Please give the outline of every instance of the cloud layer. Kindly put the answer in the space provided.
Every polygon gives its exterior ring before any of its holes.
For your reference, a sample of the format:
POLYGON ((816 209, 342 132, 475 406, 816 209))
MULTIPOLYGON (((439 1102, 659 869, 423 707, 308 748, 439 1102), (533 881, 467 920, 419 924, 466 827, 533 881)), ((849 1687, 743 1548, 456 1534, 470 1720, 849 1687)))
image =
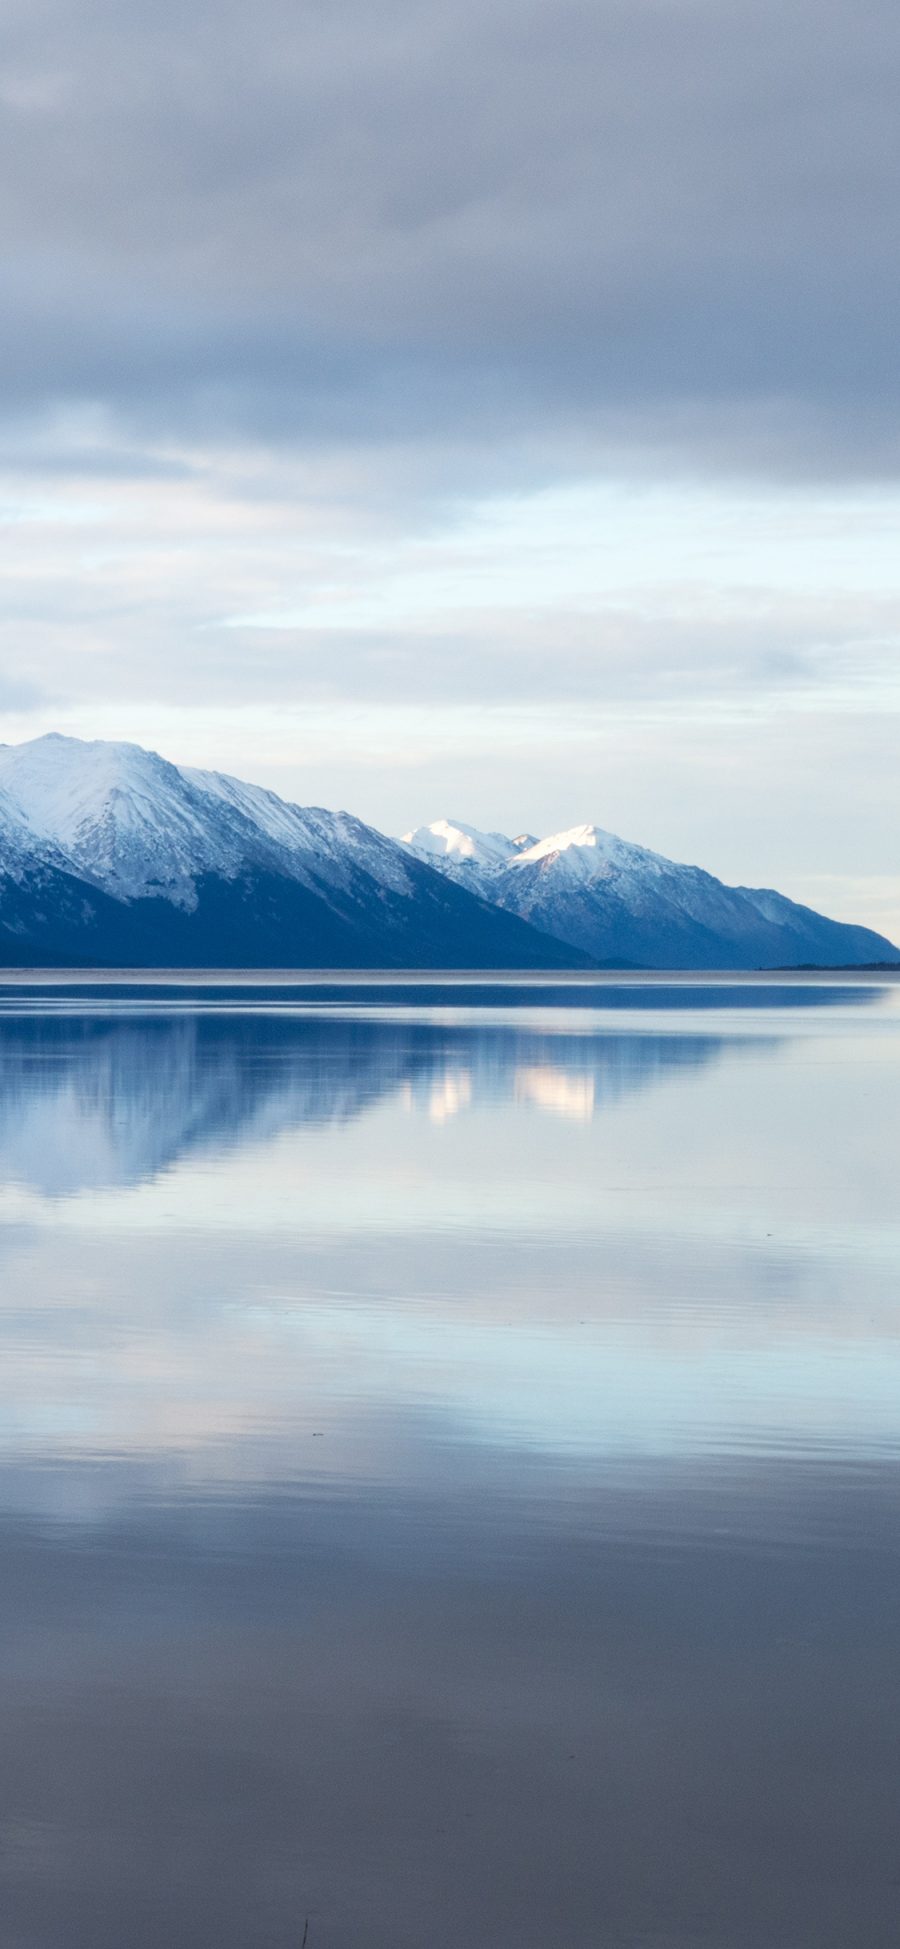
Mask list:
POLYGON ((900 135, 896 115, 900 20, 888 0, 798 0, 788 9, 765 0, 479 0, 479 5, 343 0, 332 6, 263 0, 253 9, 201 0, 187 11, 140 0, 51 0, 6 9, 0 214, 5 282, 0 356, 6 412, 98 400, 153 434, 248 432, 268 439, 424 440, 499 432, 555 440, 594 437, 794 470, 892 469, 900 453, 900 399, 895 352, 900 135))

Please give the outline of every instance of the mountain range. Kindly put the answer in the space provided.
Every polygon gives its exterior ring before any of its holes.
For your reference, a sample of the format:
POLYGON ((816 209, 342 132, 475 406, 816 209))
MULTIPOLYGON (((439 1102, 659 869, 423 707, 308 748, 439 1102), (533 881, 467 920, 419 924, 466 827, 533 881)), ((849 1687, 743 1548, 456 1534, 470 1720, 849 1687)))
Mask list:
POLYGON ((412 852, 348 814, 287 804, 275 794, 222 775, 177 767, 156 754, 125 743, 85 742, 52 734, 26 744, 0 747, 0 963, 7 965, 250 967, 531 967, 551 970, 585 964, 589 959, 419 862, 412 852))
POLYGON ((697 867, 681 866, 588 825, 541 841, 526 833, 514 839, 443 820, 392 840, 349 814, 289 804, 271 792, 224 775, 179 767, 133 744, 82 741, 53 734, 18 746, 0 746, 0 966, 103 966, 574 969, 599 965, 714 968, 900 962, 900 952, 878 933, 828 920, 772 891, 729 888, 697 867))
POLYGON ((593 825, 582 825, 539 840, 527 832, 513 838, 443 819, 405 834, 403 842, 416 857, 431 864, 453 881, 588 955, 595 965, 727 969, 900 962, 900 949, 872 930, 831 920, 773 890, 727 886, 700 867, 679 864, 593 825))

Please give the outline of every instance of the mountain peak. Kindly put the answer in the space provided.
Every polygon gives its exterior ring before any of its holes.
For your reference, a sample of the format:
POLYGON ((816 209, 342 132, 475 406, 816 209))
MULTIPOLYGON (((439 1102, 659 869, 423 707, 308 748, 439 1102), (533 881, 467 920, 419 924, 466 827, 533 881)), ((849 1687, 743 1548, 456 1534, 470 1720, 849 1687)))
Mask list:
POLYGON ((184 782, 178 768, 156 753, 130 742, 83 741, 55 733, 24 744, 0 747, 0 784, 33 834, 61 849, 74 867, 124 899, 162 891, 183 904, 191 904, 193 872, 196 868, 199 822, 186 801, 184 782))
POLYGON ((515 854, 518 842, 499 832, 484 831, 464 823, 443 818, 403 835, 401 842, 421 858, 450 861, 458 865, 469 864, 476 867, 489 869, 504 864, 515 854))
POLYGON ((548 836, 517 852, 510 862, 511 867, 521 870, 538 867, 545 872, 552 869, 569 879, 588 881, 605 876, 610 870, 652 860, 656 856, 594 824, 582 824, 548 836))

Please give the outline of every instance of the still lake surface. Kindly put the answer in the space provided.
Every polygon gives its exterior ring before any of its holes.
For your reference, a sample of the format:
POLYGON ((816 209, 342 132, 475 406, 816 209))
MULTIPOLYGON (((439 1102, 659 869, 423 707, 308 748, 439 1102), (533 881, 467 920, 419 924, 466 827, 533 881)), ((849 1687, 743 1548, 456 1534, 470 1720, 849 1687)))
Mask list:
POLYGON ((76 985, 0 987, 0 1942, 14 1949, 299 1949, 307 1916, 309 1949, 896 1949, 900 1916, 900 988, 885 981, 623 982, 548 986, 76 985))

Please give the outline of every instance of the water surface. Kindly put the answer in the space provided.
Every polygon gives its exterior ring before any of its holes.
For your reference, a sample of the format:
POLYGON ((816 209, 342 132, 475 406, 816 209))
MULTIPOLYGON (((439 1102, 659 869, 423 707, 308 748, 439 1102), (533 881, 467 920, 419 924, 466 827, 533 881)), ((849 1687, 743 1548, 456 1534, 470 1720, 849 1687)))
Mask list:
POLYGON ((887 982, 803 982, 260 985, 12 982, 0 991, 0 1935, 6 1949, 298 1949, 309 1917, 308 1949, 886 1949, 900 1938, 900 1199, 900 989, 887 982))

